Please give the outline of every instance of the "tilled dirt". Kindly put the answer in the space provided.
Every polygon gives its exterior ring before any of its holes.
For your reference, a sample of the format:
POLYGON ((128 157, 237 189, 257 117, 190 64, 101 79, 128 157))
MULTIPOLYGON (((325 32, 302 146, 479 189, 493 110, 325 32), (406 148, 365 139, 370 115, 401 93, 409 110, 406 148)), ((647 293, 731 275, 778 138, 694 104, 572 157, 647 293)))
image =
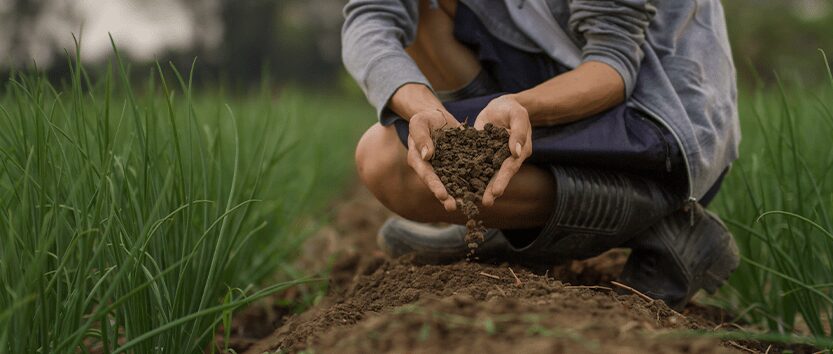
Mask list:
POLYGON ((412 264, 408 259, 388 260, 374 244, 376 230, 388 213, 362 189, 339 207, 333 227, 325 229, 309 242, 299 262, 312 272, 324 269, 337 254, 330 278, 330 289, 323 301, 304 313, 286 318, 273 334, 250 347, 247 353, 296 352, 306 350, 317 353, 364 353, 379 352, 408 353, 462 352, 597 353, 713 353, 755 351, 761 349, 752 345, 679 335, 689 329, 711 329, 718 326, 700 313, 715 313, 696 305, 679 314, 658 301, 650 301, 636 295, 619 295, 608 281, 614 279, 627 256, 626 252, 618 250, 588 261, 576 262, 537 274, 518 265, 462 262, 445 266, 412 264))
POLYGON ((465 237, 469 250, 467 258, 471 259, 475 257, 477 246, 483 241, 486 229, 482 221, 478 220, 479 210, 478 205, 481 201, 488 183, 500 168, 502 164, 511 154, 508 146, 509 134, 506 130, 487 123, 482 131, 472 127, 464 126, 442 129, 433 132, 433 142, 435 146, 435 152, 431 160, 431 164, 435 172, 449 193, 455 200, 458 207, 467 218, 467 232, 465 237))
POLYGON ((662 336, 662 332, 671 329, 699 328, 697 324, 657 302, 649 302, 638 297, 618 295, 609 288, 566 285, 547 276, 535 275, 523 269, 514 270, 520 282, 518 286, 507 266, 492 266, 463 262, 448 266, 416 266, 405 260, 380 263, 376 269, 368 268, 358 274, 351 288, 331 305, 292 319, 277 333, 269 349, 295 351, 305 348, 314 348, 316 352, 368 353, 373 352, 610 352, 627 352, 710 353, 731 352, 717 341, 703 339, 685 340, 662 336))

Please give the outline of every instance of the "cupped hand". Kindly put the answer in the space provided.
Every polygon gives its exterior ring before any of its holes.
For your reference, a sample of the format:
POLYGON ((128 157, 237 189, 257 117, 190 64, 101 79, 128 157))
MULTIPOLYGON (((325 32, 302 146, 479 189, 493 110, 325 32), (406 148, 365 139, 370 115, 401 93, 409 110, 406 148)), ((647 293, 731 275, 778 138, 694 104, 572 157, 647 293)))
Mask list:
POLYGON ((502 196, 511 179, 520 169, 524 160, 532 154, 531 134, 532 130, 528 112, 512 95, 505 95, 494 99, 483 109, 476 119, 474 127, 482 130, 487 122, 508 130, 510 134, 509 141, 509 148, 512 155, 503 162, 499 170, 491 180, 486 188, 482 201, 483 206, 492 206, 497 198, 502 196))
POLYGON ((451 114, 439 109, 420 112, 412 116, 409 121, 408 153, 407 160, 409 165, 435 196, 443 205, 445 209, 450 212, 456 210, 456 202, 450 195, 435 172, 430 162, 435 150, 432 138, 432 132, 439 129, 460 126, 459 122, 455 120, 451 114))

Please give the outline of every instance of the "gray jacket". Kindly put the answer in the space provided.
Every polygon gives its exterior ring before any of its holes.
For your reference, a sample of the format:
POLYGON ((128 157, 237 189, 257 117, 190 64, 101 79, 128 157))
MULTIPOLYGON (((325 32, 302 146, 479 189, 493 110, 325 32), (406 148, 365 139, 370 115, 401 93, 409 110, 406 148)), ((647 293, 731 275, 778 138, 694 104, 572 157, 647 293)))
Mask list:
MULTIPOLYGON (((727 37, 723 10, 719 0, 503 0, 460 0, 473 10, 496 37, 515 47, 532 52, 544 52, 570 68, 582 61, 602 61, 616 69, 625 82, 628 105, 639 109, 669 129, 676 137, 684 155, 689 177, 689 201, 694 201, 703 196, 721 174, 737 157, 740 135, 737 110, 736 74, 727 37), (551 18, 522 12, 524 5, 549 12, 551 18), (562 32, 546 24, 553 19, 562 32), (581 58, 574 58, 578 51, 581 58)), ((389 99, 398 88, 407 83, 430 84, 403 49, 413 41, 416 32, 418 0, 351 0, 345 7, 346 20, 342 31, 343 61, 381 117, 389 99)))

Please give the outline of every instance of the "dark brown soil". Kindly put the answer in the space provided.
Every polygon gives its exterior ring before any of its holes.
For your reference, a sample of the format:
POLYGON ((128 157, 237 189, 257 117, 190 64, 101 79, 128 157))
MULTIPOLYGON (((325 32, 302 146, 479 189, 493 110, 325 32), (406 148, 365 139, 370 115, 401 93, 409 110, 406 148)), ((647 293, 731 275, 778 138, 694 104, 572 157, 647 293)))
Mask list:
POLYGON ((362 189, 338 207, 334 224, 310 239, 299 264, 312 272, 327 268, 335 258, 328 295, 320 303, 304 313, 286 318, 272 335, 251 346, 247 353, 311 351, 317 353, 356 353, 389 352, 401 353, 470 352, 492 353, 505 352, 693 353, 756 352, 762 347, 749 348, 753 343, 720 342, 714 339, 676 336, 686 329, 713 329, 721 326, 713 321, 724 315, 702 306, 691 306, 681 313, 674 312, 659 301, 649 301, 635 295, 618 295, 608 281, 614 279, 627 256, 627 252, 618 250, 588 261, 574 262, 539 273, 514 265, 503 264, 495 265, 465 262, 444 266, 411 264, 408 259, 389 260, 376 248, 374 240, 377 229, 388 214, 368 193, 362 189))
POLYGON ((509 134, 506 130, 487 123, 482 131, 466 126, 438 130, 433 133, 433 140, 435 147, 435 152, 431 160, 432 167, 449 193, 455 200, 458 207, 468 219, 466 239, 470 251, 468 258, 474 257, 476 249, 483 240, 485 231, 482 221, 478 220, 479 210, 478 205, 481 201, 486 188, 491 179, 500 168, 505 159, 511 155, 508 145, 509 134))
POLYGON ((697 324, 669 309, 659 302, 649 302, 635 296, 621 296, 609 289, 567 285, 546 276, 536 275, 522 269, 514 270, 521 283, 518 287, 508 266, 493 266, 464 262, 448 266, 416 266, 405 260, 380 263, 376 269, 366 268, 357 277, 353 285, 332 305, 292 319, 273 337, 276 341, 267 349, 294 351, 304 348, 313 348, 318 352, 366 353, 371 352, 434 352, 445 351, 468 352, 478 351, 493 352, 635 352, 704 353, 729 352, 719 342, 702 339, 696 341, 665 338, 658 334, 658 330, 697 328, 697 324))

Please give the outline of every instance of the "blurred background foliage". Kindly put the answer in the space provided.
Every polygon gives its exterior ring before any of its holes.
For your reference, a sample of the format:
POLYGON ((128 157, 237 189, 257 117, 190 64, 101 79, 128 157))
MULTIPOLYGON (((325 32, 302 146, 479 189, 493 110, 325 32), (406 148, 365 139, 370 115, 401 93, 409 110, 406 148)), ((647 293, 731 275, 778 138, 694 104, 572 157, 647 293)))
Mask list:
POLYGON ((822 49, 829 54, 833 52, 833 0, 723 0, 731 42, 741 85, 755 83, 759 80, 769 83, 774 80, 774 69, 782 76, 787 76, 811 86, 817 86, 827 79, 818 73, 824 71, 824 63, 817 50, 822 49))
MULTIPOLYGON (((31 66, 33 62, 56 79, 65 78, 67 67, 62 61, 64 50, 75 48, 70 33, 82 33, 82 54, 89 69, 104 61, 111 54, 107 32, 113 33, 117 43, 137 66, 158 60, 171 61, 182 67, 188 67, 195 56, 199 58, 195 78, 201 82, 220 82, 230 88, 243 88, 260 83, 263 76, 271 77, 275 86, 291 83, 321 89, 342 89, 346 86, 340 58, 340 30, 344 0, 118 0, 94 1, 0 0, 0 71, 7 75, 10 69, 31 66)), ((777 68, 780 75, 789 76, 810 85, 817 84, 822 80, 816 73, 823 67, 817 49, 833 52, 833 0, 723 0, 741 85, 774 81, 773 68, 777 68)))
MULTIPOLYGON (((117 44, 134 67, 145 67, 152 71, 154 61, 173 62, 177 67, 186 68, 197 58, 196 84, 217 84, 232 89, 258 86, 264 77, 270 77, 276 86, 292 83, 315 88, 338 87, 342 69, 340 55, 340 32, 344 0, 104 0, 86 1, 0 0, 0 74, 6 77, 14 70, 29 70, 34 65, 45 71, 54 82, 67 78, 68 67, 64 61, 64 51, 74 52, 73 32, 79 38, 81 51, 86 68, 93 73, 112 55, 108 34, 112 34, 117 44)), ((136 79, 146 78, 147 70, 137 70, 136 79)))

